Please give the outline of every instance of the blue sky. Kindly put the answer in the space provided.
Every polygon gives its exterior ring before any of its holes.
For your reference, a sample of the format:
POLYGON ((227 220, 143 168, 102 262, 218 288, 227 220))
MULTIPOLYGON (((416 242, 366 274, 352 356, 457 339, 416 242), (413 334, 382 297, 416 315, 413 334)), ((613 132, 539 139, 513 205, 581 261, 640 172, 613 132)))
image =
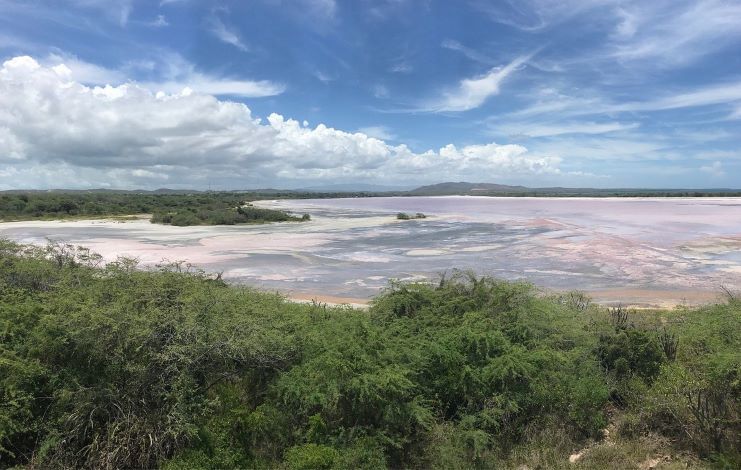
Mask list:
POLYGON ((350 183, 404 186, 451 180, 483 181, 538 186, 650 187, 741 187, 741 1, 502 0, 498 1, 370 0, 264 0, 209 2, 196 0, 130 1, 78 0, 64 1, 0 0, 0 190, 24 187, 216 187, 220 188, 295 187, 350 183))

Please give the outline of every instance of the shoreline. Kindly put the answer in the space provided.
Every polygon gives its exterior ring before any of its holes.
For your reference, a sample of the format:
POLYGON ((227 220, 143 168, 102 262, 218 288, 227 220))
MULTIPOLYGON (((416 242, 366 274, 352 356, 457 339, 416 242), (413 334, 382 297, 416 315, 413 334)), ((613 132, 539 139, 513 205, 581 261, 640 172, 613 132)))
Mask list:
MULTIPOLYGON (((685 290, 641 289, 631 288, 612 288, 610 289, 588 290, 571 290, 582 292, 590 298, 592 303, 605 307, 612 307, 620 305, 628 308, 644 310, 663 309, 674 309, 680 307, 696 307, 723 302, 723 291, 685 290)), ((348 305, 354 308, 367 309, 372 299, 302 292, 281 292, 289 301, 304 304, 316 302, 334 306, 348 305)), ((563 294, 571 291, 541 289, 543 294, 563 294)))

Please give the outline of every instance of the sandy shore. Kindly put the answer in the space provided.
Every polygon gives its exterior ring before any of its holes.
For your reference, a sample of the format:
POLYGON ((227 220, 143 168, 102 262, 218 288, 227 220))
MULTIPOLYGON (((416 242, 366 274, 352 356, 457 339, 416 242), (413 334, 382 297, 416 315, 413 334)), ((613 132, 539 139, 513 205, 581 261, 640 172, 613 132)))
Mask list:
POLYGON ((328 295, 321 295, 301 293, 295 293, 291 294, 288 294, 288 299, 295 302, 302 303, 324 303, 331 306, 348 305, 355 308, 360 308, 364 309, 368 307, 370 300, 366 299, 353 298, 328 295))
MULTIPOLYGON (((692 290, 681 291, 673 290, 627 289, 616 288, 590 291, 584 291, 594 303, 605 306, 611 306, 622 305, 630 308, 663 309, 671 309, 682 306, 692 307, 724 301, 724 295, 721 291, 716 292, 692 290)), ((331 306, 347 305, 357 308, 367 308, 371 299, 367 299, 308 293, 290 293, 286 295, 289 300, 301 303, 321 302, 331 306)))
POLYGON ((711 291, 693 290, 630 289, 620 288, 614 289, 596 290, 586 292, 594 302, 602 305, 611 306, 620 304, 638 308, 665 308, 670 309, 679 306, 696 306, 724 301, 724 297, 720 289, 716 292, 711 291))

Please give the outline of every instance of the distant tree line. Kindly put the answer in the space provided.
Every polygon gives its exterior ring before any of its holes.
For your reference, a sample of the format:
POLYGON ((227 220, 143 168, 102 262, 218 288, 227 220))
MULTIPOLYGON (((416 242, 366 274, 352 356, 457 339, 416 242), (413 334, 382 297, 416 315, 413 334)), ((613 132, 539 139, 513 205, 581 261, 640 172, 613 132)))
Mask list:
POLYGON ((228 192, 203 192, 168 194, 125 192, 36 192, 20 193, 8 192, 0 194, 0 220, 9 221, 13 220, 48 219, 119 216, 139 214, 152 214, 152 222, 184 226, 189 225, 230 225, 244 223, 255 223, 309 220, 309 215, 294 216, 284 211, 258 208, 250 205, 245 194, 228 192))
MULTIPOLYGON (((718 197, 741 196, 741 192, 733 191, 636 190, 546 188, 512 191, 476 191, 472 193, 441 192, 421 193, 413 191, 377 192, 320 192, 268 190, 221 192, 177 191, 150 192, 128 191, 66 191, 10 191, 0 192, 0 221, 42 219, 87 218, 144 214, 153 214, 152 222, 179 225, 214 225, 296 220, 296 216, 280 211, 252 208, 240 212, 236 209, 251 201, 268 199, 345 198, 395 196, 399 197, 452 194, 473 194, 481 196, 519 197, 718 197)), ((419 218, 419 214, 401 214, 399 218, 419 218)))

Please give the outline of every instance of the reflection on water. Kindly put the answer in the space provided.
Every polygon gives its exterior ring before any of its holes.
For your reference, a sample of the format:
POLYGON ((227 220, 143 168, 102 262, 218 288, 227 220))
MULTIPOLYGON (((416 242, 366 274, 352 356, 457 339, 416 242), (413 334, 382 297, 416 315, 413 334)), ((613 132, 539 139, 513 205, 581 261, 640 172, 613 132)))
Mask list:
POLYGON ((0 235, 27 242, 43 242, 47 238, 87 245, 110 259, 118 255, 137 256, 144 264, 168 260, 187 260, 208 270, 223 271, 225 278, 282 290, 368 299, 387 283, 389 278, 414 279, 432 278, 451 268, 469 269, 509 279, 526 278, 544 287, 562 289, 676 289, 715 290, 721 285, 741 287, 741 199, 596 199, 448 197, 411 197, 262 201, 259 205, 312 214, 312 222, 230 227, 166 227, 139 221, 122 223, 106 222, 31 222, 0 224, 0 235), (396 212, 427 213, 427 219, 397 221, 396 212))

